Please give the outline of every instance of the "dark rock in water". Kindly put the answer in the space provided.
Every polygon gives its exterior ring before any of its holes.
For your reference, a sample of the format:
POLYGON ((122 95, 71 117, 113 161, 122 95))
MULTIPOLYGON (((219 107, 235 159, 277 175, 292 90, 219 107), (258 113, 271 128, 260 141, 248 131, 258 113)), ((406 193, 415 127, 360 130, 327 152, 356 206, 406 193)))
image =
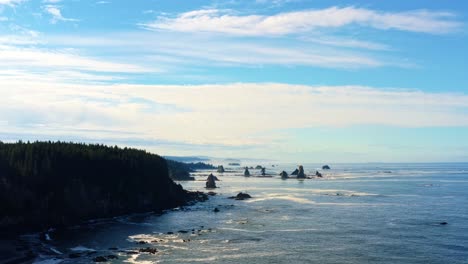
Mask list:
POLYGON ((315 174, 316 176, 321 178, 322 176, 323 175, 319 172, 317 170, 315 174))
POLYGON ((288 176, 287 172, 283 171, 280 173, 281 178, 285 179, 289 177, 288 176))
POLYGON ((147 248, 143 248, 139 249, 139 252, 144 253, 156 254, 158 252, 156 248, 152 248, 148 247, 147 248))
POLYGON ((445 222, 441 222, 440 225, 447 225, 449 223, 445 222))
POLYGON ((264 168, 260 165, 258 165, 254 168, 257 169, 261 169, 264 168))
POLYGON ((330 169, 329 165, 325 165, 321 167, 323 168, 321 169, 325 170, 329 170, 330 169))
POLYGON ((293 175, 298 175, 299 171, 300 170, 296 169, 290 174, 293 175))
POLYGON ((168 232, 165 234, 169 234, 170 235, 175 233, 172 232, 168 232))
POLYGON ((108 260, 113 259, 117 259, 119 258, 115 255, 108 255, 107 258, 108 260))
POLYGON ((229 199, 242 200, 252 198, 249 194, 240 192, 241 193, 239 193, 235 196, 229 197, 229 199))
POLYGON ((184 230, 179 230, 178 233, 188 233, 188 231, 184 230))
POLYGON ((267 175, 266 174, 265 170, 267 169, 263 168, 261 170, 261 175, 263 176, 267 175))
POLYGON ((76 258, 80 258, 81 256, 81 254, 77 253, 71 253, 67 256, 72 259, 76 258))
POLYGON ((211 192, 211 191, 206 194, 210 196, 214 196, 217 194, 215 192, 211 192))
POLYGON ((216 188, 215 177, 213 174, 210 174, 207 179, 206 182, 206 188, 216 188))
POLYGON ((246 177, 250 176, 250 173, 248 167, 245 167, 244 173, 244 177, 245 175, 246 177))
POLYGON ((142 244, 147 244, 147 242, 145 241, 138 241, 137 244, 144 245, 142 244))
POLYGON ((224 165, 219 165, 217 171, 219 173, 224 173, 225 171, 224 167, 222 166, 224 165))
POLYGON ((217 212, 221 211, 217 208, 214 208, 213 212, 217 213, 217 212))
POLYGON ((306 176, 304 172, 304 169, 302 165, 300 165, 298 169, 299 170, 297 176, 297 178, 306 178, 306 176))
POLYGON ((129 255, 135 255, 139 253, 135 251, 134 251, 126 251, 126 254, 129 255))
POLYGON ((107 258, 104 256, 99 256, 92 259, 94 260, 92 261, 97 262, 107 262, 107 258))

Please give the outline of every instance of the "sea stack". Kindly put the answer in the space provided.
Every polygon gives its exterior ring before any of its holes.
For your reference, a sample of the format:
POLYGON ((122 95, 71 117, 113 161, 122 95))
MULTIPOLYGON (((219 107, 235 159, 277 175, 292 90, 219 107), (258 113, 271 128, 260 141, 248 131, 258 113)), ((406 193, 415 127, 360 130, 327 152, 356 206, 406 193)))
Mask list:
POLYGON ((325 165, 321 167, 323 168, 321 169, 326 170, 330 170, 330 169, 329 165, 325 165))
POLYGON ((306 178, 304 171, 304 169, 302 165, 300 165, 298 169, 297 179, 298 178, 302 178, 300 179, 306 178))
POLYGON ((280 173, 281 178, 284 179, 288 178, 288 176, 287 172, 283 171, 280 173))
POLYGON ((224 167, 222 166, 224 165, 219 165, 217 171, 219 173, 224 173, 225 171, 224 167))
POLYGON ((290 174, 293 175, 298 175, 299 171, 300 170, 296 169, 290 174))
POLYGON ((210 174, 207 179, 206 182, 206 188, 216 188, 216 184, 215 181, 216 177, 212 174, 210 174))
POLYGON ((250 173, 248 167, 245 167, 244 176, 248 177, 249 175, 250 177, 250 173))
POLYGON ((261 171, 261 175, 264 176, 266 175, 265 168, 262 168, 261 171))
POLYGON ((316 171, 315 175, 317 176, 315 177, 320 177, 321 179, 322 175, 320 172, 316 171))

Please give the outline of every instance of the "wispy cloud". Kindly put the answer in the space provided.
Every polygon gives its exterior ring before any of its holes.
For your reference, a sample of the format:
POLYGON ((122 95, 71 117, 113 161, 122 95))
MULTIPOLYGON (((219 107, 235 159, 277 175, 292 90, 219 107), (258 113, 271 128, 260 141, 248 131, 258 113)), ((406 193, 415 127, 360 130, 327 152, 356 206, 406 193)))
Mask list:
POLYGON ((6 5, 13 6, 20 3, 26 1, 24 0, 0 0, 0 5, 6 5))
POLYGON ((338 28, 351 25, 356 25, 383 30, 395 30, 436 34, 442 34, 456 31, 461 27, 461 23, 455 20, 455 15, 447 12, 436 12, 421 10, 402 12, 386 12, 354 7, 329 7, 331 8, 281 13, 273 15, 238 15, 226 10, 211 9, 197 10, 179 14, 175 17, 160 16, 157 20, 141 25, 148 29, 187 32, 207 32, 247 36, 277 36, 301 33, 326 28, 338 28))
POLYGON ((281 84, 265 84, 243 83, 220 85, 85 85, 44 81, 40 80, 9 79, 2 78, 0 89, 0 123, 7 124, 9 131, 21 130, 22 126, 34 126, 39 131, 44 127, 52 126, 66 135, 68 129, 75 134, 77 129, 112 130, 135 134, 142 139, 149 138, 197 144, 220 144, 236 146, 266 144, 272 143, 267 132, 294 128, 313 127, 339 127, 357 125, 386 125, 408 127, 468 126, 468 116, 462 113, 468 111, 468 94, 431 93, 414 90, 386 89, 358 86, 308 86, 281 84))
MULTIPOLYGON (((132 73, 137 73, 152 72, 157 71, 153 68, 148 68, 136 65, 106 61, 106 60, 92 58, 76 54, 68 50, 51 50, 35 48, 26 48, 11 46, 0 46, 0 68, 13 69, 17 68, 22 69, 36 70, 39 69, 42 71, 61 70, 78 70, 98 72, 109 72, 132 73)), ((12 40, 16 42, 21 40, 12 40)))
POLYGON ((58 6, 52 5, 48 5, 44 7, 44 9, 45 11, 52 16, 51 23, 55 24, 56 23, 59 21, 70 22, 75 22, 79 20, 72 18, 65 18, 62 14, 61 10, 58 6))
POLYGON ((97 47, 111 49, 126 49, 143 53, 145 58, 156 63, 173 61, 171 65, 194 64, 225 66, 243 66, 254 67, 266 65, 272 65, 293 66, 297 65, 346 69, 351 69, 367 67, 402 66, 394 59, 388 59, 384 60, 376 56, 348 50, 333 49, 330 45, 316 45, 306 42, 294 42, 289 44, 270 42, 263 43, 247 40, 239 41, 231 39, 215 38, 206 38, 177 33, 171 34, 153 34, 149 31, 136 34, 102 34, 98 36, 60 36, 50 37, 46 39, 49 43, 57 45, 73 45, 77 47, 97 47))

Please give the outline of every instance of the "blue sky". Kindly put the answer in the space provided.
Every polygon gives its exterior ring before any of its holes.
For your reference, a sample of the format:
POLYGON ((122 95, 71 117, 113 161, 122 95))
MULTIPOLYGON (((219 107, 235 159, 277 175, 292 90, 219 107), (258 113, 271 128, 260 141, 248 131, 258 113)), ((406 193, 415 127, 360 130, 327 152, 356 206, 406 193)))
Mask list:
POLYGON ((399 162, 468 161, 468 71, 467 32, 468 4, 463 1, 342 1, 268 0, 246 1, 184 1, 0 0, 0 137, 3 141, 44 139, 95 142, 139 147, 165 155, 203 155, 207 156, 260 158, 302 162, 399 162))

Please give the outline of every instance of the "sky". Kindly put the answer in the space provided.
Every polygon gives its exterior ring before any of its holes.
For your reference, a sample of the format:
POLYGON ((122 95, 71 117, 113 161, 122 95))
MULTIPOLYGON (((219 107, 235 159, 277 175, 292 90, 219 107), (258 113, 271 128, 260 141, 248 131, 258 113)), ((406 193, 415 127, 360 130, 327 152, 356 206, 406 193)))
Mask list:
POLYGON ((468 2, 456 0, 339 1, 335 0, 140 0, 128 1, 104 0, 0 0, 0 140, 6 142, 20 140, 54 140, 108 144, 141 148, 162 155, 262 159, 290 162, 468 162, 468 2))

